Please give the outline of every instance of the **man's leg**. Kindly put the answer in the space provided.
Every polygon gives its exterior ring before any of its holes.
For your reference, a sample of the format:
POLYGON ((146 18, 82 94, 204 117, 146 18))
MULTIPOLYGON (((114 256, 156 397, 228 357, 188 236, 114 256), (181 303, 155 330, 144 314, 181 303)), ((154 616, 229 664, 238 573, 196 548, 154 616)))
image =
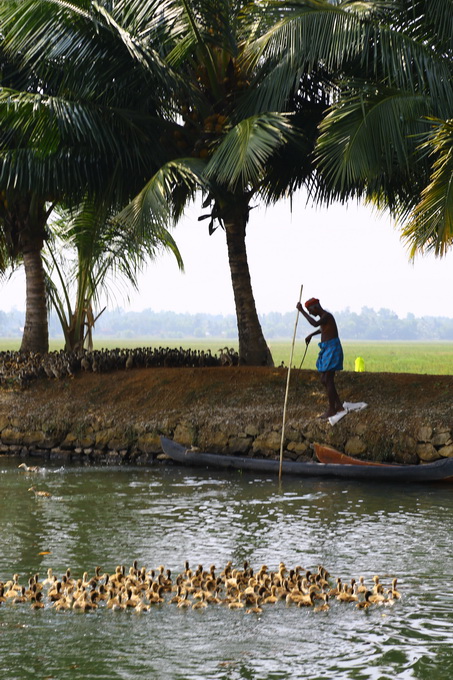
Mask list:
POLYGON ((335 371, 327 371, 323 374, 324 378, 323 383, 325 385, 329 403, 328 416, 334 415, 340 411, 343 410, 343 406, 335 386, 335 371))

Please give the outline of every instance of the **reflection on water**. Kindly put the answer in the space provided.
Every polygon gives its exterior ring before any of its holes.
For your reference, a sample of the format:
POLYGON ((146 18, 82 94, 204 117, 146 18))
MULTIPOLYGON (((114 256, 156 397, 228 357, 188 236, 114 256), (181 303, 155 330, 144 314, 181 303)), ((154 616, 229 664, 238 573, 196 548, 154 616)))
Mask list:
POLYGON ((280 561, 313 569, 319 563, 344 580, 362 575, 369 581, 375 573, 388 583, 395 575, 404 598, 394 606, 363 611, 334 602, 330 610, 319 614, 280 603, 255 617, 221 607, 186 612, 167 605, 141 616, 102 609, 83 615, 30 610, 28 606, 0 606, 0 678, 117 679, 147 678, 210 679, 350 678, 355 680, 396 678, 439 679, 453 677, 453 592, 451 588, 453 564, 452 529, 453 487, 392 485, 309 479, 284 479, 280 485, 273 477, 235 472, 210 472, 178 467, 132 468, 49 467, 39 478, 18 472, 16 459, 0 459, 2 542, 0 554, 0 580, 7 580, 16 571, 24 584, 35 571, 43 577, 50 566, 60 576, 68 567, 79 577, 86 569, 91 575, 96 565, 112 573, 117 564, 131 565, 134 559, 149 568, 163 564, 175 574, 182 570, 186 559, 193 565, 223 567, 229 559, 240 567, 245 559, 257 570, 263 563, 276 570, 280 561), (51 499, 39 499, 26 490, 33 484, 54 494, 51 499))

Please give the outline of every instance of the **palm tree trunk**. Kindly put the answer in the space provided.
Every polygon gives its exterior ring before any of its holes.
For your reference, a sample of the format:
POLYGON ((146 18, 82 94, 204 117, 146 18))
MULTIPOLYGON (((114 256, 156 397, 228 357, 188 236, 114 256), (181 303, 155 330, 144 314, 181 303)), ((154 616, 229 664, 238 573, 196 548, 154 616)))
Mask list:
POLYGON ((26 311, 25 324, 20 351, 25 352, 38 352, 42 354, 47 353, 49 348, 48 327, 48 320, 46 302, 46 296, 44 272, 41 254, 41 250, 38 245, 35 249, 31 249, 23 253, 23 257, 26 280, 26 311))
POLYGON ((246 224, 246 216, 239 211, 234 211, 234 215, 225 220, 225 227, 231 276, 236 309, 239 343, 239 363, 253 366, 262 365, 270 366, 274 365, 271 353, 266 343, 261 327, 257 313, 252 289, 245 242, 246 224))

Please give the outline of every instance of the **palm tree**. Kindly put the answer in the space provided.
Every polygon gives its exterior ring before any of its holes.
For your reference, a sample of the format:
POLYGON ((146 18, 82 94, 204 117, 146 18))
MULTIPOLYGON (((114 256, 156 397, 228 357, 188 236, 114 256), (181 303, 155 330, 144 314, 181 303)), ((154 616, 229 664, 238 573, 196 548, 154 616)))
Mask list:
POLYGON ((453 7, 451 0, 406 0, 398 3, 384 3, 385 12, 365 19, 363 23, 363 34, 372 37, 363 47, 366 68, 360 77, 345 78, 339 86, 337 99, 322 124, 317 147, 318 162, 330 190, 342 199, 352 196, 362 197, 383 209, 389 210, 402 226, 402 236, 411 247, 411 256, 429 249, 442 256, 453 243, 453 204, 452 198, 453 175, 453 138, 452 129, 453 107, 453 7))
POLYGON ((76 210, 70 211, 60 210, 58 219, 52 219, 51 236, 44 251, 44 260, 47 277, 47 293, 50 304, 55 310, 62 326, 67 351, 83 348, 91 334, 91 327, 102 311, 90 321, 93 308, 100 308, 100 295, 110 293, 113 283, 118 284, 118 277, 127 284, 137 287, 137 276, 148 261, 154 259, 162 248, 172 250, 181 269, 182 262, 178 249, 170 234, 164 230, 159 232, 155 229, 150 233, 139 233, 112 219, 112 207, 88 200, 76 210))
MULTIPOLYGON (((47 352, 48 339, 45 279, 41 255, 43 244, 48 237, 47 222, 54 205, 77 206, 80 202, 93 197, 118 209, 126 204, 144 182, 149 169, 160 163, 154 123, 156 93, 164 82, 168 91, 172 80, 155 52, 143 54, 133 46, 117 27, 108 26, 100 6, 93 12, 102 18, 88 17, 83 2, 71 6, 70 21, 65 3, 7 2, 0 3, 1 38, 0 45, 0 117, 2 133, 0 137, 0 222, 2 246, 12 259, 23 258, 26 276, 26 320, 21 350, 47 352), (97 66, 104 74, 112 67, 116 76, 110 75, 111 90, 99 88, 95 91, 85 84, 84 77, 89 71, 91 56, 89 41, 79 39, 82 27, 91 38, 93 31, 98 38, 98 45, 107 42, 112 52, 107 63, 101 52, 97 66), (52 38, 52 29, 56 24, 69 41, 77 35, 77 62, 61 52, 60 47, 52 38), (140 85, 148 84, 146 91, 135 91, 135 105, 131 115, 129 86, 134 87, 137 70, 146 72, 148 80, 141 78, 140 85), (124 51, 133 56, 127 73, 114 68, 115 62, 124 51), (35 20, 32 29, 29 22, 33 16, 35 20)), ((154 221, 147 224, 153 233, 168 236, 154 221)), ((173 240, 166 242, 173 248, 173 240)))
POLYGON ((2 192, 0 202, 0 223, 1 237, 9 262, 14 262, 20 258, 23 262, 26 278, 26 315, 21 347, 21 351, 27 351, 48 352, 48 332, 44 272, 40 253, 46 236, 45 226, 49 215, 49 209, 43 200, 33 192, 25 193, 19 191, 10 190, 2 192))
POLYGON ((418 251, 431 250, 442 256, 453 242, 451 123, 453 100, 453 0, 366 0, 362 3, 351 0, 302 0, 287 5, 286 12, 252 45, 254 59, 266 59, 269 52, 279 59, 279 80, 272 76, 258 95, 264 102, 279 102, 298 86, 297 73, 322 62, 331 77, 331 107, 321 124, 316 149, 317 168, 320 174, 315 198, 320 201, 338 199, 343 202, 353 197, 362 198, 390 211, 403 225, 402 236, 408 240, 413 255, 418 251))
MULTIPOLYGON (((327 69, 316 62, 298 70, 291 78, 291 87, 274 99, 282 74, 279 55, 271 52, 254 57, 249 47, 289 11, 284 3, 250 3, 228 0, 213 3, 209 0, 123 1, 87 6, 82 0, 73 2, 23 0, 17 13, 12 15, 9 1, 3 4, 3 19, 7 30, 9 50, 43 74, 39 89, 52 95, 35 97, 32 111, 40 144, 44 138, 43 119, 65 139, 78 139, 84 150, 94 149, 88 160, 82 155, 82 164, 72 155, 70 173, 78 173, 95 197, 107 179, 114 188, 120 174, 124 185, 125 167, 131 180, 121 194, 125 198, 135 185, 135 198, 119 216, 142 228, 151 223, 165 226, 179 219, 186 203, 202 190, 211 235, 220 225, 225 234, 237 315, 240 361, 249 365, 272 364, 255 306, 246 251, 246 228, 255 200, 271 203, 305 185, 314 188, 317 178, 311 158, 319 121, 329 101, 331 80, 327 69), (106 172, 116 151, 118 158, 113 172, 106 172)), ((294 52, 282 38, 287 55, 294 52)))
POLYGON ((8 55, 4 48, 4 41, 0 41, 0 113, 2 122, 0 137, 0 270, 3 274, 8 268, 23 263, 26 275, 26 316, 21 348, 25 351, 32 349, 41 352, 48 350, 48 331, 46 307, 44 275, 40 254, 46 235, 46 224, 49 213, 49 207, 41 194, 31 186, 23 189, 17 185, 17 165, 20 155, 25 162, 26 153, 19 142, 12 125, 13 103, 8 100, 8 93, 15 87, 23 87, 34 78, 23 71, 19 60, 8 55))
POLYGON ((183 76, 181 86, 172 98, 175 115, 164 141, 169 150, 176 140, 177 154, 169 153, 170 158, 150 179, 141 192, 120 216, 144 224, 149 217, 164 213, 171 204, 173 214, 177 219, 183 206, 201 188, 207 213, 198 219, 209 219, 209 235, 221 227, 225 233, 237 318, 240 362, 249 365, 272 365, 273 361, 263 335, 255 305, 246 251, 246 230, 253 202, 260 199, 271 203, 299 188, 304 182, 311 185, 315 179, 310 156, 314 143, 317 124, 327 103, 321 84, 326 78, 322 70, 315 79, 306 76, 301 91, 290 94, 272 110, 255 103, 251 94, 259 88, 276 64, 272 56, 264 63, 250 60, 246 47, 269 23, 268 16, 256 5, 228 0, 218 3, 174 1, 176 19, 162 41, 162 51, 168 64, 183 76))

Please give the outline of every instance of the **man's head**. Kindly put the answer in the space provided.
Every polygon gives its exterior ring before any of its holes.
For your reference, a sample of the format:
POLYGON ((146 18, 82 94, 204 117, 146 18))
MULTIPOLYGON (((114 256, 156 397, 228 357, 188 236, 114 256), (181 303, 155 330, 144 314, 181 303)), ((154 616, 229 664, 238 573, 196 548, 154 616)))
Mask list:
POLYGON ((315 298, 310 298, 310 299, 306 301, 305 306, 309 313, 316 313, 316 312, 320 306, 320 304, 319 299, 315 298))

